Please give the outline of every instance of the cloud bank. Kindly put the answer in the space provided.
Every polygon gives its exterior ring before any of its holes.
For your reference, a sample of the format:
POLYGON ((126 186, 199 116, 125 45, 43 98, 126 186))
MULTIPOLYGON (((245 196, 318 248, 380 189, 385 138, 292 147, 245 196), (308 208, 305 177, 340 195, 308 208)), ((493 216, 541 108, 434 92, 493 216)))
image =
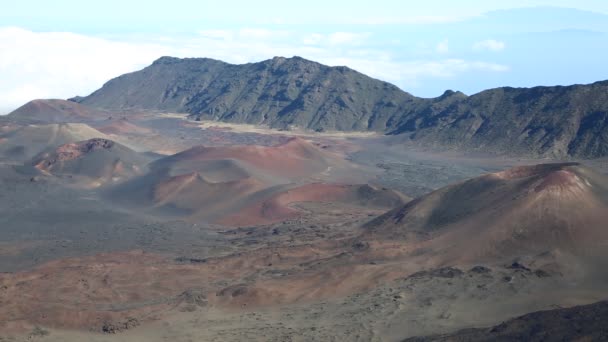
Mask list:
POLYGON ((506 46, 504 42, 492 39, 487 39, 489 40, 485 40, 477 42, 473 45, 473 49, 477 51, 481 51, 484 50, 496 52, 504 50, 505 46, 506 46))
MULTIPOLYGON (((345 65, 371 76, 394 83, 406 90, 423 82, 454 77, 472 71, 503 72, 509 70, 508 66, 494 63, 446 57, 448 50, 447 40, 439 43, 434 56, 405 60, 392 50, 372 45, 374 38, 371 33, 351 32, 339 32, 323 33, 247 28, 228 30, 204 30, 192 35, 146 37, 138 36, 116 39, 95 37, 67 32, 35 32, 15 27, 0 27, 0 114, 5 113, 35 98, 66 98, 76 95, 86 95, 98 88, 106 81, 121 74, 141 69, 159 57, 167 55, 181 57, 209 57, 233 63, 244 63, 258 61, 278 56, 290 57, 296 55, 330 65, 345 65)), ((504 43, 489 40, 475 44, 476 48, 496 51, 504 48, 504 43)))
POLYGON ((64 32, 38 33, 18 28, 0 28, 0 45, 3 49, 0 53, 0 112, 15 108, 28 101, 37 98, 64 98, 90 92, 101 86, 104 82, 117 75, 138 69, 159 56, 171 52, 165 46, 150 44, 135 44, 113 41, 64 32))

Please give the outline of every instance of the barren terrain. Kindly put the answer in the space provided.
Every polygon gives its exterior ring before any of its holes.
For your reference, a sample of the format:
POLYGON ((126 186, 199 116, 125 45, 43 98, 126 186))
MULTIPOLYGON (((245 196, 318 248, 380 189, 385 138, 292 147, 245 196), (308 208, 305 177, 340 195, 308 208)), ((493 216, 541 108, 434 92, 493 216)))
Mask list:
POLYGON ((428 150, 396 144, 393 138, 367 134, 277 131, 265 127, 218 124, 189 120, 180 115, 144 111, 112 113, 88 111, 75 104, 64 105, 57 101, 34 103, 35 124, 4 117, 0 127, 0 341, 311 341, 399 341, 409 337, 454 333, 463 329, 488 327, 531 312, 592 303, 607 299, 608 183, 606 160, 540 160, 428 150))

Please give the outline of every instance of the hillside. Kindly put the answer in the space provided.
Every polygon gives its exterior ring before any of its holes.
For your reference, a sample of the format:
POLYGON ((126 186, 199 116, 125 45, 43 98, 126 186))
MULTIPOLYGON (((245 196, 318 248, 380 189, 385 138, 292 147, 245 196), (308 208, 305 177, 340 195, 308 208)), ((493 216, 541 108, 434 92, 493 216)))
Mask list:
POLYGON ((549 310, 536 312, 512 319, 490 328, 465 329, 452 334, 407 338, 402 342, 435 342, 446 341, 455 342, 466 341, 470 342, 481 341, 600 341, 608 339, 608 327, 605 323, 608 319, 608 302, 604 301, 592 304, 573 307, 549 310))
POLYGON ((111 115, 107 111, 95 109, 70 101, 55 99, 39 99, 31 101, 16 109, 7 115, 7 118, 20 122, 35 123, 53 123, 78 122, 102 120, 111 115))
POLYGON ((85 124, 79 123, 62 123, 60 124, 32 125, 20 126, 6 133, 0 135, 0 157, 21 161, 25 161, 33 157, 42 152, 51 150, 61 145, 96 138, 106 138, 105 134, 85 124))
POLYGON ((372 130, 383 131, 389 118, 411 106, 405 104, 416 100, 413 96, 405 93, 393 85, 373 79, 346 67, 330 67, 297 57, 287 59, 278 57, 263 62, 240 65, 234 65, 211 59, 182 59, 163 57, 141 71, 123 75, 110 81, 93 94, 78 100, 81 104, 110 109, 141 108, 188 113, 195 117, 221 121, 268 125, 282 128, 293 125, 314 129, 359 130, 372 130))
POLYGON ((71 99, 85 105, 106 109, 142 109, 186 113, 192 118, 240 123, 262 124, 277 128, 301 127, 314 130, 373 131, 401 136, 400 141, 431 146, 512 154, 557 157, 598 157, 608 155, 608 81, 587 85, 523 88, 499 88, 487 90, 469 97, 459 92, 447 91, 439 97, 430 99, 417 98, 388 83, 371 78, 346 67, 330 67, 298 57, 288 58, 277 57, 263 62, 235 65, 204 58, 181 58, 163 57, 142 70, 120 76, 107 82, 102 88, 87 96, 71 99))
POLYGON ((486 175, 440 189, 380 216, 367 224, 367 239, 419 241, 420 247, 444 262, 492 260, 511 260, 523 255, 537 255, 555 250, 576 255, 600 255, 606 257, 602 244, 608 237, 605 227, 608 203, 608 178, 579 164, 546 164, 516 167, 505 171, 486 175))
POLYGON ((375 204, 386 210, 404 202, 399 194, 389 190, 379 190, 366 186, 316 184, 297 187, 298 183, 340 180, 348 179, 352 172, 348 169, 351 165, 337 156, 301 138, 292 138, 276 146, 241 145, 216 147, 195 146, 179 153, 155 160, 149 164, 149 172, 107 191, 108 198, 126 205, 161 211, 174 216, 208 220, 231 224, 235 222, 246 224, 274 222, 281 219, 299 216, 299 211, 286 207, 290 204, 298 202, 320 202, 324 201, 358 204, 363 207, 375 204))
POLYGON ((422 113, 412 116, 404 116, 398 125, 389 128, 390 134, 406 134, 413 140, 419 143, 495 152, 506 152, 522 155, 539 155, 553 157, 573 156, 578 157, 596 157, 608 155, 608 81, 585 85, 524 88, 499 88, 484 91, 466 98, 462 98, 448 105, 441 102, 431 105, 422 113))
POLYGON ((142 173, 146 170, 146 164, 150 161, 147 157, 111 140, 98 138, 61 145, 50 151, 38 154, 29 163, 44 174, 74 178, 86 178, 86 186, 95 187, 108 183, 119 182, 142 173))

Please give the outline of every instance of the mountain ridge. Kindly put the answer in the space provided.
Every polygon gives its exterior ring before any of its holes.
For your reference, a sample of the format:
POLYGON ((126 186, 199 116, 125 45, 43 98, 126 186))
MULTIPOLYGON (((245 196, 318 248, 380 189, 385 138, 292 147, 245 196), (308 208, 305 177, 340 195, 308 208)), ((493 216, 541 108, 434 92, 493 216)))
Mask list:
POLYGON ((608 81, 599 81, 591 84, 563 86, 541 86, 530 88, 505 87, 490 89, 468 96, 463 93, 449 90, 437 98, 418 98, 389 83, 372 78, 347 67, 331 67, 299 57, 286 58, 279 57, 255 63, 231 64, 209 58, 189 58, 161 57, 142 70, 119 76, 88 96, 70 99, 88 106, 106 109, 142 109, 186 113, 191 119, 267 125, 272 128, 285 129, 295 126, 312 130, 369 131, 402 136, 405 141, 426 145, 491 152, 553 157, 577 157, 594 158, 608 155, 608 81))

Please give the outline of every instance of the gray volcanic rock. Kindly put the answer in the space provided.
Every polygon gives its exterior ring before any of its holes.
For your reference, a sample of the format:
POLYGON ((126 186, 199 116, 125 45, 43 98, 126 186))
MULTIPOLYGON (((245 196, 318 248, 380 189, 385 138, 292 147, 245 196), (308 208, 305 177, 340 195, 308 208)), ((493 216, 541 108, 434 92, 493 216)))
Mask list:
POLYGON ((230 122, 265 124, 280 128, 295 125, 311 129, 333 129, 345 131, 360 130, 384 131, 390 118, 411 107, 417 99, 388 83, 376 80, 345 67, 330 67, 297 57, 287 59, 278 57, 263 62, 240 65, 233 65, 210 59, 182 59, 163 57, 141 71, 124 75, 110 81, 91 95, 79 100, 82 104, 112 109, 135 107, 189 113, 192 117, 230 122))
POLYGON ((143 109, 187 113, 192 118, 239 123, 262 124, 277 128, 301 127, 314 130, 373 131, 401 136, 398 140, 428 146, 524 155, 559 157, 598 157, 608 155, 608 81, 585 85, 525 88, 499 88, 487 90, 468 97, 462 93, 449 90, 439 97, 430 99, 417 98, 391 84, 371 78, 346 67, 330 67, 298 57, 288 58, 277 57, 263 62, 235 65, 204 58, 182 58, 162 57, 143 70, 123 75, 107 82, 103 87, 86 97, 71 99, 82 104, 107 109, 143 109))
POLYGON ((93 128, 86 124, 78 123, 62 123, 58 124, 32 125, 18 126, 14 129, 0 135, 0 158, 17 161, 25 161, 33 157, 42 152, 48 152, 61 145, 96 138, 108 138, 105 134, 93 128))
POLYGON ((515 318, 490 328, 465 329, 452 334, 409 338, 403 342, 448 341, 454 342, 463 341, 584 341, 603 341, 608 340, 608 301, 603 301, 597 303, 569 308, 535 312, 515 318))
POLYGON ((419 142, 487 151, 506 152, 523 155, 596 157, 608 155, 608 80, 587 85, 523 88, 499 88, 487 90, 466 98, 461 97, 446 105, 446 101, 431 105, 422 115, 405 116, 397 127, 388 129, 391 134, 409 134, 410 138, 419 142))
POLYGON ((111 115, 106 111, 96 109, 76 103, 76 101, 69 101, 57 99, 40 99, 33 100, 18 108, 7 115, 7 118, 15 122, 24 123, 48 123, 85 122, 98 120, 102 120, 111 115))

